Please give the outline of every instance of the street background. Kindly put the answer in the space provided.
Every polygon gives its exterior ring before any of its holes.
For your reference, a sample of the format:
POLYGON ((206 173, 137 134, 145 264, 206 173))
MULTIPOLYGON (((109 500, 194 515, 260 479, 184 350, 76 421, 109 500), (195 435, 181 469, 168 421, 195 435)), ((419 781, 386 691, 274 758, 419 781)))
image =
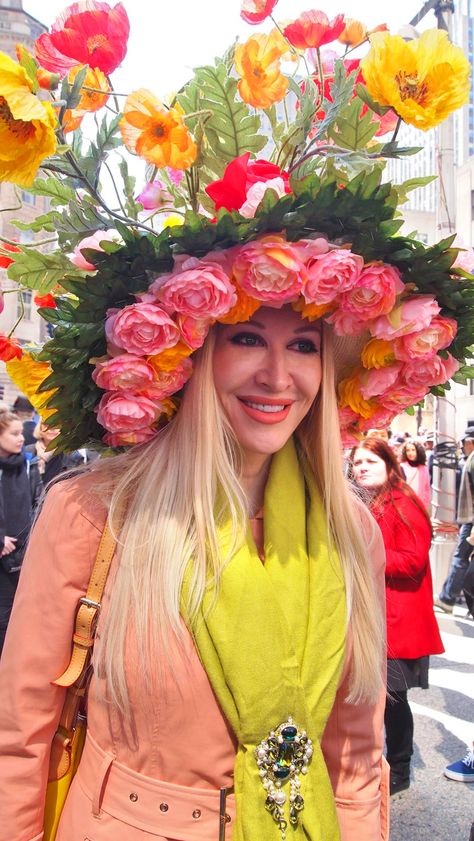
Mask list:
POLYGON ((443 767, 464 757, 467 743, 474 739, 474 621, 464 617, 467 609, 455 607, 455 616, 436 613, 446 651, 444 655, 430 658, 430 690, 412 689, 408 694, 415 721, 415 750, 412 763, 412 780, 410 789, 391 798, 391 826, 390 841, 469 841, 470 828, 474 818, 474 785, 449 780, 443 776, 443 767))

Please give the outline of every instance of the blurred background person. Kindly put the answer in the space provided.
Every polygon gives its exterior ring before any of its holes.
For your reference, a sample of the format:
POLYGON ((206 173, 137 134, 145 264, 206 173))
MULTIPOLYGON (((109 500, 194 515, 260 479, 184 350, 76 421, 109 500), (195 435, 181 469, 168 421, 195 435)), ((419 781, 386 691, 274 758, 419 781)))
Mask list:
POLYGON ((34 459, 28 459, 23 450, 23 421, 14 413, 4 410, 0 415, 0 545, 1 549, 0 564, 0 655, 3 648, 4 639, 18 582, 20 570, 33 517, 34 511, 42 492, 42 484, 37 464, 34 459))
POLYGON ((405 438, 402 434, 398 434, 391 437, 389 443, 391 449, 394 454, 396 459, 399 464, 402 457, 402 450, 406 442, 405 438))
POLYGON ((12 407, 13 411, 18 417, 22 421, 23 427, 24 444, 29 445, 34 443, 34 431, 37 423, 37 419, 35 419, 35 411, 33 406, 27 398, 20 395, 15 400, 12 407))
POLYGON ((444 650, 433 609, 432 580, 429 559, 429 551, 431 540, 431 525, 425 506, 404 480, 392 448, 381 439, 369 438, 352 451, 352 477, 360 488, 382 532, 386 553, 386 594, 387 616, 388 690, 385 717, 387 759, 391 767, 390 778, 390 793, 394 794, 410 786, 410 765, 413 748, 414 723, 407 697, 407 690, 414 687, 428 688, 429 654, 441 654, 444 650))
POLYGON ((36 460, 36 461, 43 485, 46 487, 48 483, 61 473, 71 469, 84 463, 84 459, 78 451, 70 454, 66 454, 61 452, 57 453, 54 449, 47 449, 49 446, 60 433, 60 429, 47 426, 44 422, 40 421, 36 426, 34 432, 34 443, 25 447, 25 452, 36 460))
POLYGON ((405 480, 415 493, 423 502, 428 512, 431 510, 431 489, 429 471, 426 462, 426 452, 422 444, 416 441, 407 441, 403 446, 401 452, 401 466, 405 476, 405 480))
POLYGON ((388 442, 391 436, 391 429, 373 429, 369 429, 366 436, 367 438, 374 437, 380 438, 388 442))

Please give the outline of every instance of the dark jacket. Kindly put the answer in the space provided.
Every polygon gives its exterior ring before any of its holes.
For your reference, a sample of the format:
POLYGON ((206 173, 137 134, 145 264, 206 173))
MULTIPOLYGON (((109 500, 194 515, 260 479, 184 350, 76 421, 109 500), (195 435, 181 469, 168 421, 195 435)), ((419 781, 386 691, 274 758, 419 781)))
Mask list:
MULTIPOLYGON (((45 489, 49 482, 56 478, 59 474, 72 469, 83 463, 82 456, 76 452, 71 454, 61 453, 52 455, 45 464, 45 470, 41 477, 43 485, 45 489)), ((35 443, 31 444, 25 448, 25 453, 30 456, 33 460, 36 460, 36 440, 35 443)))
POLYGON ((35 510, 41 496, 43 487, 37 464, 30 454, 23 452, 0 458, 0 545, 3 550, 5 536, 16 537, 17 541, 15 550, 1 558, 3 569, 7 572, 17 571, 21 566, 35 510))

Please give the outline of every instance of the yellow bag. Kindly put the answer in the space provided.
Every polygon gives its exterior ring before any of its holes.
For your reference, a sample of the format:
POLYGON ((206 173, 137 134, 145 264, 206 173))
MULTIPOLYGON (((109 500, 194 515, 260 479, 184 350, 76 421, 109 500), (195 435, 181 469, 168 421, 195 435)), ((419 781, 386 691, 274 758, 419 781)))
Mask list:
POLYGON ((89 667, 91 658, 97 619, 101 607, 100 603, 115 549, 115 542, 107 523, 104 529, 91 575, 86 595, 79 600, 74 629, 72 650, 70 662, 66 670, 53 684, 67 688, 65 699, 58 727, 52 740, 47 789, 45 803, 43 841, 55 841, 61 815, 69 789, 79 764, 85 740, 86 732, 85 699, 90 673, 89 667))

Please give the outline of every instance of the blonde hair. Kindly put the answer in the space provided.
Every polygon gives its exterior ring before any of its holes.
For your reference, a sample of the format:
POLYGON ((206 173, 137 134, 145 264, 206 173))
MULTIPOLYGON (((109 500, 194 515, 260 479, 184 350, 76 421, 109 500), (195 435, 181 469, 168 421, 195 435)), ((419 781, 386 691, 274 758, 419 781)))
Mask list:
MULTIPOLYGON (((111 591, 110 605, 93 656, 98 673, 105 677, 107 697, 123 711, 129 712, 124 656, 129 617, 134 616, 136 640, 144 675, 150 684, 150 663, 162 663, 162 657, 151 656, 152 651, 166 652, 169 634, 182 639, 181 596, 184 574, 191 557, 193 562, 186 613, 193 618, 199 610, 206 585, 212 580, 217 590, 222 569, 235 551, 240 535, 246 534, 247 499, 239 481, 241 458, 237 442, 221 408, 214 385, 212 364, 215 336, 212 330, 202 349, 195 355, 196 365, 176 417, 151 442, 93 467, 101 496, 108 487, 110 492, 109 517, 113 527, 119 531, 120 557, 111 591), (217 530, 224 508, 232 521, 234 542, 225 558, 220 551, 217 530)), ((335 432, 338 426, 330 339, 324 338, 322 389, 300 432, 301 448, 325 501, 329 531, 342 560, 354 649, 350 701, 375 700, 382 685, 383 629, 369 566, 349 490, 342 473, 340 440, 335 432)))
POLYGON ((7 430, 11 423, 16 422, 22 423, 22 419, 14 412, 8 409, 0 409, 0 435, 7 430))

